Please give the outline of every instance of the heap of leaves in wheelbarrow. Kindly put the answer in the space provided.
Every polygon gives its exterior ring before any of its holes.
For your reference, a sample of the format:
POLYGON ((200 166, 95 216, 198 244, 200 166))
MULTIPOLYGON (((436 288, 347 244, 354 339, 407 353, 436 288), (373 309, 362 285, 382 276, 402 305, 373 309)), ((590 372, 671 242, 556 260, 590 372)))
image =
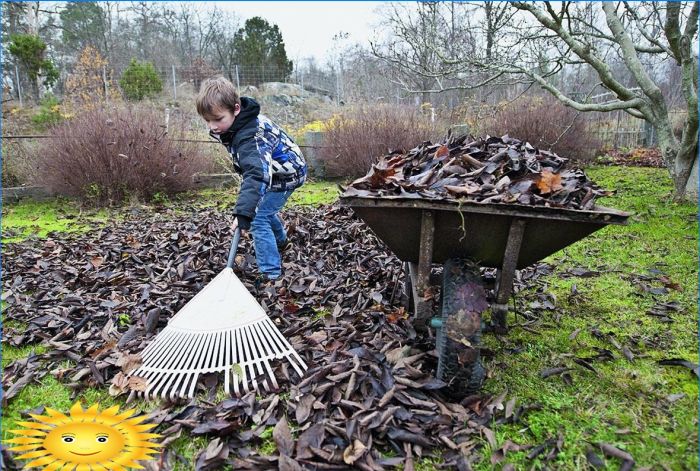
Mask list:
POLYGON ((483 203, 497 203, 544 206, 584 210, 593 210, 596 197, 613 194, 598 187, 579 169, 567 167, 568 160, 548 151, 537 149, 528 143, 506 136, 500 137, 490 137, 475 139, 470 136, 448 139, 440 144, 424 143, 406 153, 396 152, 381 157, 366 176, 352 182, 343 196, 398 198, 418 198, 442 200, 465 200, 483 203))

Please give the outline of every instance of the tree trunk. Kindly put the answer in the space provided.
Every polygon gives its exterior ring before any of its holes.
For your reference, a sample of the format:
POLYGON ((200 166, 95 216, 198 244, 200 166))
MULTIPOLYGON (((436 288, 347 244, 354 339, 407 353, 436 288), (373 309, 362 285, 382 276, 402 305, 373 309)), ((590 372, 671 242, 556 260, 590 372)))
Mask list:
POLYGON ((686 198, 697 203, 699 198, 698 197, 699 187, 698 189, 700 183, 698 179, 698 160, 696 156, 691 171, 685 190, 686 198))
MULTIPOLYGON (((697 157, 698 145, 697 132, 691 134, 690 142, 683 139, 679 143, 673 134, 670 124, 667 119, 661 119, 654 123, 657 133, 659 146, 665 164, 673 181, 675 192, 675 200, 691 199, 697 201, 698 196, 697 181, 697 157), (695 175, 691 178, 694 171, 695 175)), ((692 127, 691 123, 686 123, 685 138, 688 126, 692 127)), ((689 110, 691 115, 693 110, 689 110)))
POLYGON ((698 184, 697 139, 693 147, 680 146, 676 155, 675 162, 675 172, 672 173, 675 189, 675 198, 681 201, 685 199, 698 202, 698 184))

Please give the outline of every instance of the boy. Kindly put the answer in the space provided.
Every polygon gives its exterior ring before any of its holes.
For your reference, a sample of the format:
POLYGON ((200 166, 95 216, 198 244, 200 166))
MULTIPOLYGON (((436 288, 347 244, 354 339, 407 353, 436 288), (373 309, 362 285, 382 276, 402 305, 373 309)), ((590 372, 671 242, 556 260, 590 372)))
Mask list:
POLYGON ((281 128, 259 112, 261 107, 253 98, 240 97, 234 85, 223 77, 205 80, 196 99, 197 112, 206 121, 211 135, 226 147, 232 158, 234 169, 243 176, 239 194, 233 213, 236 217, 233 226, 252 233, 257 264, 261 273, 257 283, 265 283, 281 276, 281 261, 280 252, 292 244, 287 239, 285 230, 278 214, 293 191, 304 183, 307 172, 305 160, 299 148, 281 128))

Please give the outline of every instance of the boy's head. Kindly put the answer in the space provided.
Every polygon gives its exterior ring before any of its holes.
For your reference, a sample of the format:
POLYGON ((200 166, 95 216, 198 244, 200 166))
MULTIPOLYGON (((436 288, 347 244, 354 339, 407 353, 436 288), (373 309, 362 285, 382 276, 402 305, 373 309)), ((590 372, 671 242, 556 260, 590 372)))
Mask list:
POLYGON ((218 77, 205 80, 202 84, 198 95, 196 99, 196 107, 197 111, 205 120, 212 131, 216 133, 220 133, 226 131, 240 111, 240 97, 234 85, 228 80, 223 77, 218 77))

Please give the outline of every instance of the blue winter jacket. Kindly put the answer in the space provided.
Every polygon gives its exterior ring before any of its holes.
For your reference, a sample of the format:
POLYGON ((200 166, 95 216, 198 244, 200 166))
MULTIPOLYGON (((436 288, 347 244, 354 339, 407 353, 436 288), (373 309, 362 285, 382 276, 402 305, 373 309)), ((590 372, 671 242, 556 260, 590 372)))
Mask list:
POLYGON ((234 168, 243 177, 238 199, 234 208, 234 214, 239 217, 242 229, 255 217, 256 209, 261 198, 267 191, 275 191, 279 192, 297 188, 304 183, 307 172, 306 162, 299 148, 286 132, 264 115, 259 114, 260 106, 253 98, 241 97, 241 111, 236 117, 230 129, 220 134, 210 133, 210 135, 225 145, 232 159, 234 168))

